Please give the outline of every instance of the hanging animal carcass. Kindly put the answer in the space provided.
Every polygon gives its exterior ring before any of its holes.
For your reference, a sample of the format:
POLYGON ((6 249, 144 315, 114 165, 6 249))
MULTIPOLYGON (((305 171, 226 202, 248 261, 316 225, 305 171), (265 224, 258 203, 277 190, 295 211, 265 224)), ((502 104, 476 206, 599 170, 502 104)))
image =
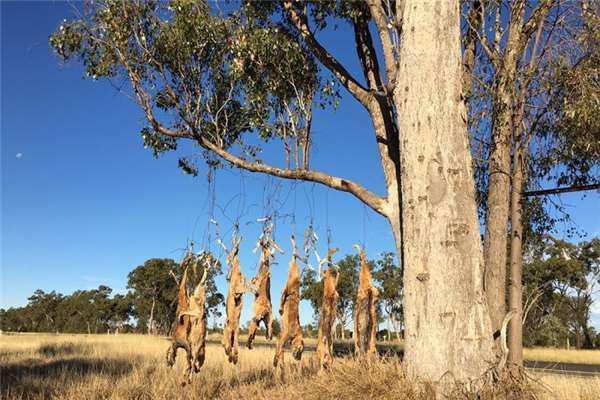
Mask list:
POLYGON ((271 262, 276 250, 283 252, 280 248, 274 241, 271 236, 272 226, 268 226, 261 236, 258 243, 261 253, 260 263, 258 273, 251 281, 251 285, 256 289, 254 303, 254 315, 249 325, 248 334, 247 347, 251 349, 259 325, 262 321, 266 329, 265 336, 267 340, 272 340, 273 318, 271 296, 270 292, 271 284, 271 272, 270 270, 271 262))
POLYGON ((296 245, 294 235, 291 239, 292 243, 293 253, 289 265, 287 281, 282 293, 279 313, 282 318, 282 327, 278 341, 275 355, 273 363, 275 367, 278 365, 279 361, 283 361, 284 347, 291 345, 293 357, 297 360, 301 359, 304 343, 299 318, 300 286, 300 272, 296 261, 299 257, 296 251, 296 245))
POLYGON ((354 324, 354 333, 355 353, 360 356, 365 354, 374 355, 376 352, 377 306, 377 302, 379 294, 378 290, 373 286, 371 274, 366 256, 364 250, 359 245, 355 245, 360 254, 361 264, 361 269, 359 279, 359 286, 355 305, 354 324))
POLYGON ((223 245, 227 254, 225 259, 229 269, 227 279, 229 284, 226 302, 226 320, 223 332, 222 343, 226 354, 230 363, 236 364, 238 360, 238 345, 239 327, 241 312, 243 304, 243 294, 249 291, 253 291, 246 283, 243 275, 241 271, 238 254, 239 250, 240 239, 234 238, 233 250, 229 250, 223 245))
POLYGON ((337 304, 339 295, 336 288, 339 274, 336 267, 332 262, 332 255, 339 249, 335 248, 330 248, 325 259, 319 259, 319 270, 321 270, 321 266, 324 262, 328 265, 327 269, 320 273, 321 278, 323 281, 323 300, 320 312, 320 316, 318 330, 317 355, 321 369, 329 369, 333 362, 333 328, 336 318, 337 304))
POLYGON ((178 284, 178 301, 175 320, 172 326, 171 344, 167 351, 167 364, 172 367, 175 362, 177 348, 183 348, 186 352, 187 367, 186 372, 187 382, 191 381, 192 373, 198 373, 203 364, 205 357, 206 325, 206 289, 205 285, 209 270, 216 262, 210 254, 204 253, 197 257, 192 253, 188 253, 182 263, 183 275, 178 284), (198 263, 204 267, 202 277, 190 296, 187 291, 188 275, 190 265, 196 271, 198 263))

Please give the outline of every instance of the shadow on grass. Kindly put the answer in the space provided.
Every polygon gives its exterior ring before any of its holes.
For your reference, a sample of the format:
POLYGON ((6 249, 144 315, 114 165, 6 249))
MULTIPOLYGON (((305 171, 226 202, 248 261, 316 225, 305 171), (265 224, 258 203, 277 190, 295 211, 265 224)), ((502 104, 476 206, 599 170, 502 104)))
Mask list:
POLYGON ((60 397, 57 391, 74 381, 95 375, 107 376, 116 378, 128 373, 132 370, 133 366, 132 362, 119 359, 87 359, 78 357, 48 361, 36 359, 24 360, 0 365, 0 398, 7 399, 16 398, 31 399, 29 398, 42 399, 60 397))
MULTIPOLYGON (((379 356, 387 358, 396 358, 403 359, 404 351, 402 346, 395 344, 377 344, 376 347, 379 356)), ((334 342, 333 349, 333 353, 334 357, 346 357, 354 354, 354 344, 350 342, 334 342)), ((273 349, 277 346, 274 342, 268 343, 260 342, 252 344, 254 348, 266 348, 273 349)), ((312 353, 316 352, 316 345, 311 344, 304 346, 304 353, 312 353)), ((220 345, 220 341, 214 338, 209 337, 207 343, 218 345, 220 345)))
MULTIPOLYGON (((236 393, 236 390, 244 386, 257 384, 258 386, 251 390, 252 393, 257 390, 268 390, 280 385, 284 385, 310 378, 318 373, 319 369, 316 361, 312 357, 309 362, 302 364, 291 360, 291 355, 288 362, 281 368, 274 368, 270 366, 262 367, 240 373, 224 379, 215 378, 205 372, 204 375, 200 375, 198 380, 191 384, 193 389, 197 391, 197 395, 201 398, 211 399, 218 398, 225 393, 236 393)), ((251 398, 242 396, 241 398, 251 398)))
POLYGON ((201 377, 201 381, 196 381, 194 388, 202 390, 198 394, 203 398, 211 399, 218 398, 224 392, 230 391, 241 386, 258 383, 265 387, 270 387, 274 386, 277 380, 276 374, 272 368, 260 368, 247 373, 232 377, 231 379, 212 379, 208 376, 201 377))
POLYGON ((91 349, 90 345, 83 344, 77 343, 72 343, 68 342, 66 343, 52 343, 44 344, 40 345, 37 351, 38 354, 45 357, 53 357, 70 355, 77 354, 85 354, 90 353, 91 349))

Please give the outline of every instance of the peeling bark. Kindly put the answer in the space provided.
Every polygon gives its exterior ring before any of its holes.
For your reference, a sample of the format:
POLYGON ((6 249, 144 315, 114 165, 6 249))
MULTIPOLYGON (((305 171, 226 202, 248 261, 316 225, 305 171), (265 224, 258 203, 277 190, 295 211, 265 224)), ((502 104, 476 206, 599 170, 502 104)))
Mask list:
MULTIPOLYGON (((483 288, 483 264, 467 130, 465 106, 462 97, 462 61, 460 45, 460 17, 459 2, 407 0, 404 7, 402 39, 398 80, 394 93, 400 139, 400 151, 402 170, 402 225, 404 248, 404 265, 406 341, 405 366, 409 377, 421 381, 439 382, 445 378, 462 384, 480 378, 488 371, 494 360, 491 325, 483 288)), ((393 227, 399 222, 391 221, 393 227)))
POLYGON ((510 320, 509 327, 508 345, 509 351, 508 358, 511 363, 521 366, 523 365, 523 345, 522 336, 523 332, 522 281, 523 260, 522 247, 523 240, 522 205, 522 198, 521 194, 524 180, 524 169, 522 153, 519 147, 515 152, 513 164, 511 204, 511 248, 509 298, 510 311, 515 313, 515 317, 510 320))

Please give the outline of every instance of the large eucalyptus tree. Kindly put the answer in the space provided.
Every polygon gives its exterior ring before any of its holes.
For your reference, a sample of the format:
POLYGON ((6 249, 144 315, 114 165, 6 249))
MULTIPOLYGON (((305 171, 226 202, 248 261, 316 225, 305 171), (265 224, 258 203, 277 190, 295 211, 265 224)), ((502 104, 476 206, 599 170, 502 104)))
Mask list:
MULTIPOLYGON (((349 2, 342 1, 312 2, 285 1, 233 3, 219 10, 219 3, 187 0, 175 0, 170 2, 105 0, 92 2, 76 19, 62 24, 49 41, 63 59, 80 58, 90 78, 125 78, 148 122, 142 131, 145 144, 157 153, 175 149, 180 141, 192 141, 211 163, 222 163, 283 178, 316 182, 352 195, 389 220, 404 269, 405 363, 409 376, 435 382, 444 378, 464 382, 480 378, 494 363, 491 323, 483 289, 483 263, 465 108, 462 95, 461 12, 459 1, 412 0, 349 2), (340 84, 370 114, 387 190, 384 194, 373 193, 360 184, 310 167, 312 106, 336 101, 334 81, 340 84), (351 24, 354 37, 337 39, 354 42, 363 77, 356 77, 319 42, 318 33, 336 19, 351 24), (284 166, 268 165, 260 159, 260 139, 280 140, 287 159, 284 166)), ((189 173, 196 173, 196 166, 184 158, 179 163, 189 173)))

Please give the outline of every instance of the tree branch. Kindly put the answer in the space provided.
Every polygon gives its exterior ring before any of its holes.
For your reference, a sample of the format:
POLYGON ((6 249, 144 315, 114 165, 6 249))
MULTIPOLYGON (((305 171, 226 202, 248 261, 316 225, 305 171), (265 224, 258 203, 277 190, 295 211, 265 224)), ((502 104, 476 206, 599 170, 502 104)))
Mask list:
MULTIPOLYGON (((379 96, 373 101, 369 110, 375 131, 375 137, 388 190, 388 199, 398 200, 398 180, 400 175, 398 155, 398 137, 393 118, 389 98, 383 96, 379 96)), ((383 92, 384 88, 379 72, 379 66, 377 56, 369 29, 367 16, 355 18, 353 22, 357 54, 366 80, 371 91, 383 92)))
MULTIPOLYGON (((190 130, 173 129, 163 126, 155 117, 150 97, 144 88, 140 77, 129 64, 117 45, 114 45, 120 60, 127 72, 138 101, 148 121, 155 131, 165 136, 180 139, 184 138, 194 140, 203 148, 210 151, 235 166, 253 172, 258 172, 286 179, 301 180, 319 183, 334 189, 350 193, 380 214, 387 217, 387 200, 371 192, 355 182, 318 171, 301 169, 280 168, 256 162, 248 161, 233 154, 224 149, 222 145, 217 145, 196 130, 194 124, 184 118, 184 121, 190 130)), ((322 63, 332 65, 332 71, 356 98, 369 109, 373 95, 357 83, 343 67, 317 42, 309 31, 303 19, 299 17, 291 7, 291 2, 286 1, 285 5, 290 13, 290 17, 309 44, 319 56, 324 58, 322 63)))
POLYGON ((372 17, 375 23, 381 42, 385 61, 386 73, 388 79, 387 86, 393 90, 395 86, 397 66, 394 55, 392 42, 390 38, 387 20, 380 0, 366 0, 372 17))
POLYGON ((229 162, 235 166, 250 171, 263 173, 281 178, 316 182, 337 190, 350 193, 383 216, 387 216, 386 206, 387 204, 386 200, 376 195, 360 185, 352 181, 342 178, 330 175, 319 171, 299 169, 283 169, 260 163, 247 161, 217 146, 204 137, 201 136, 196 138, 201 146, 213 152, 223 159, 229 162))
MULTIPOLYGON (((474 35, 477 39, 480 44, 482 49, 490 60, 494 66, 498 61, 497 49, 491 47, 487 37, 487 33, 484 31, 480 33, 479 28, 485 23, 485 19, 484 10, 479 2, 479 18, 475 19, 475 15, 470 12, 466 20, 468 27, 468 35, 474 35)), ((475 5, 472 5, 471 11, 475 9, 475 5)))
POLYGON ((156 120, 152 119, 150 122, 157 131, 166 136, 177 138, 184 138, 196 140, 200 146, 214 153, 224 160, 239 168, 254 172, 264 173, 270 175, 286 179, 309 181, 319 183, 334 189, 341 191, 348 192, 383 216, 387 217, 387 201, 383 198, 371 192, 362 186, 352 181, 322 172, 313 170, 280 168, 257 162, 251 162, 239 157, 216 145, 203 136, 198 134, 194 134, 187 132, 174 131, 160 125, 156 120))
POLYGON ((330 70, 347 90, 362 104, 368 109, 372 94, 366 89, 344 68, 342 64, 329 53, 316 39, 309 29, 306 20, 306 16, 300 14, 292 7, 292 2, 288 0, 284 2, 284 7, 293 26, 303 38, 311 50, 323 65, 330 70))
POLYGON ((396 27, 399 38, 400 37, 402 32, 403 26, 403 17, 405 5, 405 0, 396 0, 396 11, 395 9, 396 17, 396 27))
POLYGON ((536 8, 532 12, 529 18, 525 23, 522 28, 522 34, 524 38, 529 38, 537 28, 554 3, 554 0, 541 0, 536 8))
POLYGON ((369 85, 369 89, 379 91, 383 91, 383 84, 380 76, 378 59, 374 49, 374 45, 372 39, 368 26, 368 21, 363 18, 356 18, 353 22, 353 26, 355 34, 355 40, 357 53, 363 72, 365 78, 369 85))
POLYGON ((463 72, 462 76, 463 94, 463 98, 466 103, 472 92, 473 71, 475 64, 477 31, 479 31, 481 23, 481 4, 479 0, 474 0, 471 4, 467 17, 468 23, 468 28, 465 40, 463 60, 463 72))

